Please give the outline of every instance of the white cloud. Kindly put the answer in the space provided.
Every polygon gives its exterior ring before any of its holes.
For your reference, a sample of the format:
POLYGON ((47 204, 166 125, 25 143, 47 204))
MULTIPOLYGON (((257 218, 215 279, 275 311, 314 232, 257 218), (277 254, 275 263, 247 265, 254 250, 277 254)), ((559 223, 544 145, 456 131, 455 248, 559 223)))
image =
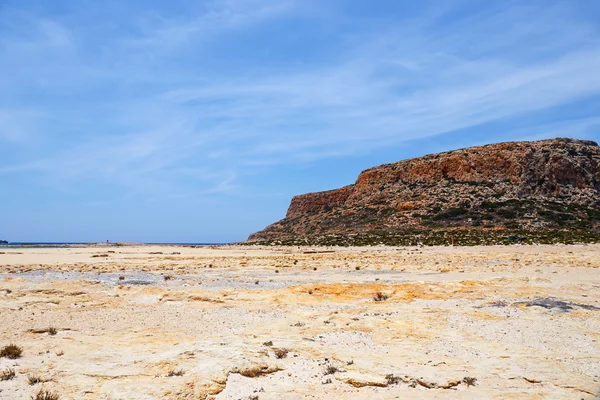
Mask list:
MULTIPOLYGON (((292 50, 279 56, 284 66, 252 64, 247 70, 234 64, 240 60, 230 54, 231 70, 223 72, 203 61, 211 56, 205 45, 223 40, 227 44, 265 25, 301 13, 304 19, 319 11, 293 2, 257 1, 222 1, 196 15, 171 18, 151 14, 138 22, 136 33, 106 38, 110 46, 97 55, 86 49, 86 33, 47 18, 26 18, 33 33, 14 42, 14 35, 5 36, 0 56, 12 59, 10 65, 0 66, 0 88, 26 98, 37 90, 50 100, 33 101, 27 112, 0 111, 0 121, 8 122, 0 140, 11 140, 45 134, 38 124, 27 123, 29 116, 52 115, 56 127, 48 127, 48 134, 65 145, 61 149, 0 167, 0 173, 35 173, 60 186, 91 178, 116 183, 133 192, 193 192, 206 194, 236 191, 245 175, 281 164, 312 162, 319 159, 366 152, 503 119, 510 119, 600 94, 600 43, 597 29, 565 2, 543 8, 521 3, 495 4, 464 17, 450 17, 452 9, 434 8, 403 24, 363 27, 337 32, 329 39, 338 54, 302 64, 285 64, 285 57, 297 55, 292 50), (197 186, 179 182, 191 176, 197 177, 197 186), (29 89, 23 82, 39 72, 29 89)), ((524 137, 543 126, 549 132, 574 133, 573 127, 596 126, 595 116, 522 127, 524 137)), ((329 5, 324 19, 338 18, 329 5)), ((339 21, 329 20, 334 27, 339 21)))

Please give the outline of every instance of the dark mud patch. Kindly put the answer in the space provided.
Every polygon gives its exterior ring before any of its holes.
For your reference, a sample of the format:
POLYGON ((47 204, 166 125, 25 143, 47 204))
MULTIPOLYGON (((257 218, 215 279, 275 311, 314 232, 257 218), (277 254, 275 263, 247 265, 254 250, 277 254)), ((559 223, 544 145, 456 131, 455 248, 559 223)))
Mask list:
POLYGON ((499 300, 500 301, 495 301, 488 304, 488 306, 493 307, 506 307, 510 304, 505 301, 499 300))
POLYGON ((537 297, 531 300, 522 301, 510 303, 504 300, 499 300, 488 303, 482 306, 476 306, 476 308, 493 307, 502 308, 512 306, 541 307, 550 310, 557 310, 563 312, 570 312, 577 308, 594 311, 600 310, 600 307, 592 305, 571 302, 562 300, 555 297, 537 297))
POLYGON ((550 310, 558 310, 564 312, 570 312, 576 308, 595 311, 600 310, 600 307, 586 304, 577 303, 566 301, 553 297, 537 297, 531 300, 521 301, 512 303, 502 300, 495 301, 487 304, 484 306, 491 307, 526 306, 527 307, 541 307, 550 310))
POLYGON ((125 280, 120 283, 123 285, 140 286, 144 286, 156 284, 156 282, 155 281, 139 280, 125 280))
POLYGON ((514 303, 513 305, 524 305, 528 307, 534 307, 532 306, 541 307, 547 309, 557 309, 564 312, 569 312, 575 308, 579 308, 589 310, 593 310, 595 311, 600 310, 600 307, 589 305, 564 301, 557 298, 551 297, 538 297, 532 300, 514 303))

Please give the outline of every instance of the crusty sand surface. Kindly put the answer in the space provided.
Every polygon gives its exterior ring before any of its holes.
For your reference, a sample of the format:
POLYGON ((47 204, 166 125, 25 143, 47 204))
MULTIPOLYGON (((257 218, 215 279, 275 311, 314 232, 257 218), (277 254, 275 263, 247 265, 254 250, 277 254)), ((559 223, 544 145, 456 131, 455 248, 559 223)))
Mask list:
POLYGON ((0 399, 27 399, 44 388, 66 399, 520 399, 593 399, 600 390, 600 245, 563 246, 425 247, 300 248, 296 247, 208 247, 146 246, 0 249, 0 347, 12 343, 24 348, 21 359, 0 358, 0 372, 12 367, 17 377, 0 382, 0 399), (42 380, 30 386, 27 376, 42 380), (57 330, 54 335, 46 331, 51 327, 57 330))

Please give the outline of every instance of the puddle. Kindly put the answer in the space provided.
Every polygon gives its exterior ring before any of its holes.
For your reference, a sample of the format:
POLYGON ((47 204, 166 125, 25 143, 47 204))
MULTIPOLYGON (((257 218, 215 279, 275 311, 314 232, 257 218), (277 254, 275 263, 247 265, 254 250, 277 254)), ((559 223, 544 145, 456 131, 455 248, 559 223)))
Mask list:
POLYGON ((73 272, 68 272, 40 270, 7 274, 0 274, 0 277, 20 277, 32 282, 52 281, 83 280, 98 281, 106 285, 155 285, 165 280, 163 275, 146 273, 141 272, 124 274, 110 273, 73 272), (120 277, 126 277, 121 280, 120 277))

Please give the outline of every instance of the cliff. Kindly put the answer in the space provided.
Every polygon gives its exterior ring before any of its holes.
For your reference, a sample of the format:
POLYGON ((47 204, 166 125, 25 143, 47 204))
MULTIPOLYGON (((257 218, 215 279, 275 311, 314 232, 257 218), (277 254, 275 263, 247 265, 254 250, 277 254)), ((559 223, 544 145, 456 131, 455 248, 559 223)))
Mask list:
POLYGON ((593 141, 560 138, 530 142, 502 143, 440 153, 371 168, 363 171, 353 185, 330 191, 300 195, 293 198, 285 218, 250 236, 249 241, 298 240, 315 243, 315 238, 326 236, 345 237, 358 237, 367 233, 400 237, 407 232, 439 232, 466 231, 472 236, 475 231, 481 238, 491 231, 523 234, 561 231, 580 232, 595 235, 600 231, 600 147, 593 141))

